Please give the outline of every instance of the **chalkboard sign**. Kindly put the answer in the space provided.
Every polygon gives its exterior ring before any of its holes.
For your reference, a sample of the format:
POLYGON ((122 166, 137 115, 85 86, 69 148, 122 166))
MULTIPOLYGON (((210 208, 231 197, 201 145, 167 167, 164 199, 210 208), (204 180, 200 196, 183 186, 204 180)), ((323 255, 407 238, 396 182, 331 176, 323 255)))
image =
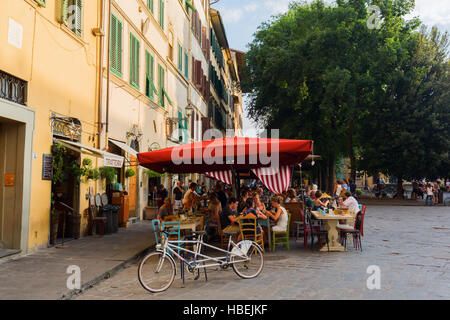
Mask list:
POLYGON ((53 176, 53 169, 52 154, 43 154, 42 174, 42 180, 52 180, 53 176))

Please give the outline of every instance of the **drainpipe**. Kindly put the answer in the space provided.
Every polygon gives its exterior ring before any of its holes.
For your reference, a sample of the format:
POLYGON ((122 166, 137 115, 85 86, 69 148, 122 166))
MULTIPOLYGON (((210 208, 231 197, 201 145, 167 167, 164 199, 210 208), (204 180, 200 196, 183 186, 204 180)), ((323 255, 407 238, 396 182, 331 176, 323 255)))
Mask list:
POLYGON ((108 0, 109 3, 108 16, 107 46, 106 50, 107 54, 107 79, 106 100, 106 117, 105 121, 106 123, 105 144, 106 142, 105 147, 107 150, 108 144, 109 122, 109 118, 110 94, 110 41, 111 41, 110 37, 110 33, 109 31, 111 27, 111 0, 108 0))
MULTIPOLYGON (((99 82, 98 105, 98 138, 97 136, 98 149, 101 149, 101 136, 103 128, 102 117, 102 108, 103 76, 103 66, 104 38, 100 36, 100 51, 99 74, 99 82)), ((105 6, 106 0, 101 0, 101 30, 104 31, 105 6)))

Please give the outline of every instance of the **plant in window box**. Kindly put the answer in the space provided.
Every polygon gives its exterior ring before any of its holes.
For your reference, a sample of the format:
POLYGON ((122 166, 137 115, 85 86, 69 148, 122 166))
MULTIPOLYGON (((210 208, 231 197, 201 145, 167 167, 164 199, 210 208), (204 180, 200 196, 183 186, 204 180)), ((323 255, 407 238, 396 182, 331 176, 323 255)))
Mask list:
POLYGON ((126 177, 129 178, 135 176, 136 174, 135 170, 134 170, 130 168, 128 168, 125 173, 126 177))

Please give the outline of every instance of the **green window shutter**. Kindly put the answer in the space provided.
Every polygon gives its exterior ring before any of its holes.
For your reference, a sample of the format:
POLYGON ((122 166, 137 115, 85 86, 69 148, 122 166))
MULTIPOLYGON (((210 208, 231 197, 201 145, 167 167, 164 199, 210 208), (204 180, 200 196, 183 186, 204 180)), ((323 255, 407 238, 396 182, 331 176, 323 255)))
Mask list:
POLYGON ((164 30, 164 0, 160 0, 159 3, 159 23, 162 29, 164 30))
POLYGON ((184 53, 184 57, 185 61, 184 70, 185 74, 184 74, 187 80, 189 77, 189 57, 187 53, 184 53))
POLYGON ((147 6, 149 10, 150 10, 153 15, 154 11, 154 0, 147 0, 147 6))
POLYGON ((82 35, 82 0, 75 0, 76 14, 75 21, 76 21, 75 24, 74 28, 75 28, 74 32, 79 36, 81 37, 82 35))
POLYGON ((112 72, 121 77, 121 63, 122 47, 121 49, 122 41, 122 25, 120 21, 117 17, 112 14, 111 16, 110 45, 110 67, 112 72))
POLYGON ((179 129, 184 129, 182 118, 183 118, 183 115, 181 111, 178 111, 178 117, 179 121, 178 125, 179 129))
POLYGON ((183 49, 181 45, 179 43, 178 46, 178 68, 180 72, 183 72, 183 49))
POLYGON ((164 99, 164 70, 162 66, 160 65, 158 65, 158 76, 159 94, 159 105, 163 107, 165 106, 164 99))
POLYGON ((152 55, 147 51, 146 52, 146 96, 150 98, 152 100, 154 100, 154 93, 158 94, 158 92, 154 85, 154 59, 152 55))
POLYGON ((46 7, 46 0, 34 0, 41 6, 46 7))
POLYGON ((131 33, 130 34, 130 84, 134 87, 139 90, 139 70, 140 48, 140 44, 136 37, 131 33))
POLYGON ((117 70, 116 70, 119 76, 122 77, 122 45, 123 41, 122 36, 122 29, 123 31, 122 23, 121 21, 117 19, 117 42, 116 60, 117 70))
POLYGON ((68 18, 68 14, 69 0, 60 0, 61 2, 61 21, 59 22, 66 24, 67 26, 68 18))

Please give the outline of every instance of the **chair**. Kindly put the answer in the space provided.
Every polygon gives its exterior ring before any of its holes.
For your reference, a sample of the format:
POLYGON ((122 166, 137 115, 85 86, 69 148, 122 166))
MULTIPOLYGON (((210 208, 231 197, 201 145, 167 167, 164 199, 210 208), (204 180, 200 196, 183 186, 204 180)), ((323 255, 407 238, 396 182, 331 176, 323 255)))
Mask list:
POLYGON ((152 224, 154 232, 156 244, 160 244, 161 234, 161 223, 159 219, 154 219, 153 221, 152 219, 152 224))
POLYGON ((264 253, 264 238, 262 232, 259 235, 257 232, 257 218, 255 217, 244 217, 238 220, 241 236, 241 240, 250 240, 254 241, 259 245, 260 245, 264 253))
POLYGON ((105 233, 106 225, 107 221, 107 217, 98 217, 94 216, 95 207, 91 206, 90 209, 86 209, 88 210, 89 218, 91 222, 90 229, 89 227, 90 232, 88 232, 92 235, 94 230, 95 230, 97 234, 97 228, 98 230, 99 236, 102 237, 105 233))
POLYGON ((283 232, 279 231, 273 231, 272 229, 272 251, 275 251, 275 248, 276 244, 281 244, 286 246, 288 250, 290 250, 289 235, 289 229, 291 217, 291 213, 289 211, 288 213, 288 219, 287 230, 283 232))
POLYGON ((361 235, 362 237, 363 224, 365 211, 365 209, 363 214, 363 210, 357 214, 355 221, 355 225, 353 229, 341 228, 340 227, 341 242, 342 244, 342 239, 344 243, 344 247, 346 248, 347 240, 347 235, 353 235, 353 240, 354 246, 357 250, 359 246, 359 248, 362 252, 361 235))
POLYGON ((329 246, 328 231, 324 230, 317 226, 314 226, 312 220, 312 213, 308 211, 307 210, 306 216, 306 220, 311 238, 311 250, 313 250, 314 242, 314 237, 317 236, 319 245, 323 244, 322 243, 321 241, 322 237, 325 237, 328 250, 329 252, 329 246))
MULTIPOLYGON (((181 225, 180 221, 172 221, 168 222, 163 222, 162 225, 162 229, 166 231, 167 232, 168 240, 175 241, 184 241, 184 236, 182 239, 181 234, 181 225)), ((180 254, 180 249, 177 249, 178 254, 180 254)), ((179 247, 182 247, 183 245, 178 244, 179 247)))
MULTIPOLYGON (((303 227, 301 230, 304 236, 304 247, 306 250, 307 246, 308 237, 312 230, 308 224, 306 223, 305 214, 303 211, 300 211, 300 215, 302 220, 301 222, 303 226, 303 227)), ((314 229, 320 229, 320 226, 313 226, 314 229)), ((306 212, 309 212, 309 209, 307 209, 306 212)))

